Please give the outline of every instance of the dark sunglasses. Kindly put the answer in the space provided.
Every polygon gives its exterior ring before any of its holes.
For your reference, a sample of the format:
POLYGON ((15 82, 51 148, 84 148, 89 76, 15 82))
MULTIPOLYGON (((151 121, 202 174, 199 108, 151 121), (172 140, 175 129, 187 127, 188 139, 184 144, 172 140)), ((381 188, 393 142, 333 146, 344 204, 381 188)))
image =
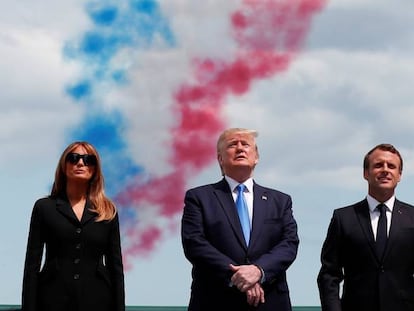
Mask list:
POLYGON ((97 164, 97 159, 95 155, 85 154, 72 153, 68 153, 66 157, 66 162, 68 162, 74 165, 78 163, 80 159, 82 159, 85 166, 93 166, 97 164))

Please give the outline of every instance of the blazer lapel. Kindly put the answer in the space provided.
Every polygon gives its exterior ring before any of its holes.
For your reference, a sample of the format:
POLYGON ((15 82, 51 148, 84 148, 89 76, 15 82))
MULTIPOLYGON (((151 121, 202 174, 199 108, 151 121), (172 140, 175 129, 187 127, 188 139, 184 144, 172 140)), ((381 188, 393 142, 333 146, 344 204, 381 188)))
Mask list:
POLYGON ((218 184, 217 182, 214 192, 235 234, 237 238, 244 248, 247 248, 240 222, 236 208, 235 203, 233 199, 231 190, 226 180, 223 178, 218 184))
POLYGON ((367 200, 366 199, 356 204, 358 205, 354 207, 355 212, 357 216, 363 232, 375 257, 377 256, 376 253, 375 243, 374 236, 372 228, 370 216, 369 212, 369 208, 367 200))
POLYGON ((254 182, 253 189, 253 211, 252 226, 250 244, 248 245, 253 245, 256 239, 260 237, 260 233, 263 227, 264 219, 266 214, 265 212, 269 203, 270 197, 269 199, 265 189, 255 183, 254 182))
POLYGON ((62 198, 57 198, 56 203, 56 207, 57 209, 62 215, 73 223, 77 223, 79 222, 76 217, 69 202, 66 200, 62 198))
POLYGON ((82 213, 81 224, 83 225, 92 220, 96 218, 97 214, 97 213, 91 211, 92 206, 90 201, 88 200, 87 200, 83 214, 82 213))
POLYGON ((384 253, 384 257, 383 259, 384 261, 391 250, 394 244, 395 239, 399 238, 398 236, 398 232, 399 228, 404 227, 404 222, 408 219, 405 214, 406 210, 405 211, 406 208, 397 200, 395 200, 394 206, 393 208, 391 220, 391 224, 389 232, 387 244, 384 253))
MULTIPOLYGON (((74 213, 70 204, 68 201, 62 198, 58 198, 56 203, 57 207, 57 210, 65 217, 73 223, 78 225, 79 221, 74 213)), ((90 212, 91 204, 89 200, 85 203, 85 208, 80 222, 83 226, 85 224, 96 217, 98 215, 94 212, 90 212)))

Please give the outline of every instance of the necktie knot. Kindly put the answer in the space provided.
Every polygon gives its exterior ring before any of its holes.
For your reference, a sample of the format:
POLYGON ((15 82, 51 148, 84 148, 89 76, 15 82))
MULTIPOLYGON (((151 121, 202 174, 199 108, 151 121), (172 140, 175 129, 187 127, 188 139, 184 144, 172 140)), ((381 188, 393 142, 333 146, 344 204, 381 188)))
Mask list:
POLYGON ((237 188, 238 194, 239 195, 243 193, 244 193, 244 191, 246 187, 244 184, 240 184, 235 188, 237 188))
POLYGON ((384 215, 386 211, 386 205, 384 204, 379 204, 377 207, 378 211, 379 209, 380 215, 384 215))

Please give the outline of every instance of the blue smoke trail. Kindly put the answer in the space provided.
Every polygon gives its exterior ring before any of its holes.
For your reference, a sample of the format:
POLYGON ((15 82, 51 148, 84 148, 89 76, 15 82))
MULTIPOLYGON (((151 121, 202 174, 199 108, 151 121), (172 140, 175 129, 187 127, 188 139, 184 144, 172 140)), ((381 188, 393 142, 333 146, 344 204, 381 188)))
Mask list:
POLYGON ((117 63, 113 60, 119 52, 126 48, 141 49, 145 50, 154 46, 156 37, 157 43, 172 48, 175 44, 175 39, 167 19, 163 14, 157 1, 151 0, 132 0, 128 1, 92 1, 87 3, 86 11, 94 27, 84 33, 78 41, 66 43, 63 53, 67 58, 80 62, 83 66, 83 76, 66 88, 66 93, 76 102, 84 106, 86 112, 83 118, 75 128, 70 131, 67 141, 80 140, 86 140, 95 145, 99 151, 102 158, 104 171, 107 184, 107 192, 112 197, 132 181, 133 177, 145 173, 145 168, 135 163, 127 151, 127 144, 124 133, 128 126, 121 111, 115 109, 104 111, 98 104, 104 96, 108 84, 115 88, 120 87, 128 83, 128 67, 117 63), (105 82, 105 89, 101 86, 105 82))

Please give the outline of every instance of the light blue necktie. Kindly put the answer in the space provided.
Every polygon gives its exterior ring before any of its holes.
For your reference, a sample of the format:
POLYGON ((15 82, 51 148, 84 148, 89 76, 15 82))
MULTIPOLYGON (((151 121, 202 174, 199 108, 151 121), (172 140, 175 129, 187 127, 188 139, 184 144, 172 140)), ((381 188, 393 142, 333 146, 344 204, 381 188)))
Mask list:
POLYGON ((250 223, 247 204, 244 195, 245 184, 240 184, 236 187, 238 192, 238 193, 236 201, 237 213, 238 211, 239 218, 242 228, 245 240, 247 245, 249 244, 250 234, 250 223))

